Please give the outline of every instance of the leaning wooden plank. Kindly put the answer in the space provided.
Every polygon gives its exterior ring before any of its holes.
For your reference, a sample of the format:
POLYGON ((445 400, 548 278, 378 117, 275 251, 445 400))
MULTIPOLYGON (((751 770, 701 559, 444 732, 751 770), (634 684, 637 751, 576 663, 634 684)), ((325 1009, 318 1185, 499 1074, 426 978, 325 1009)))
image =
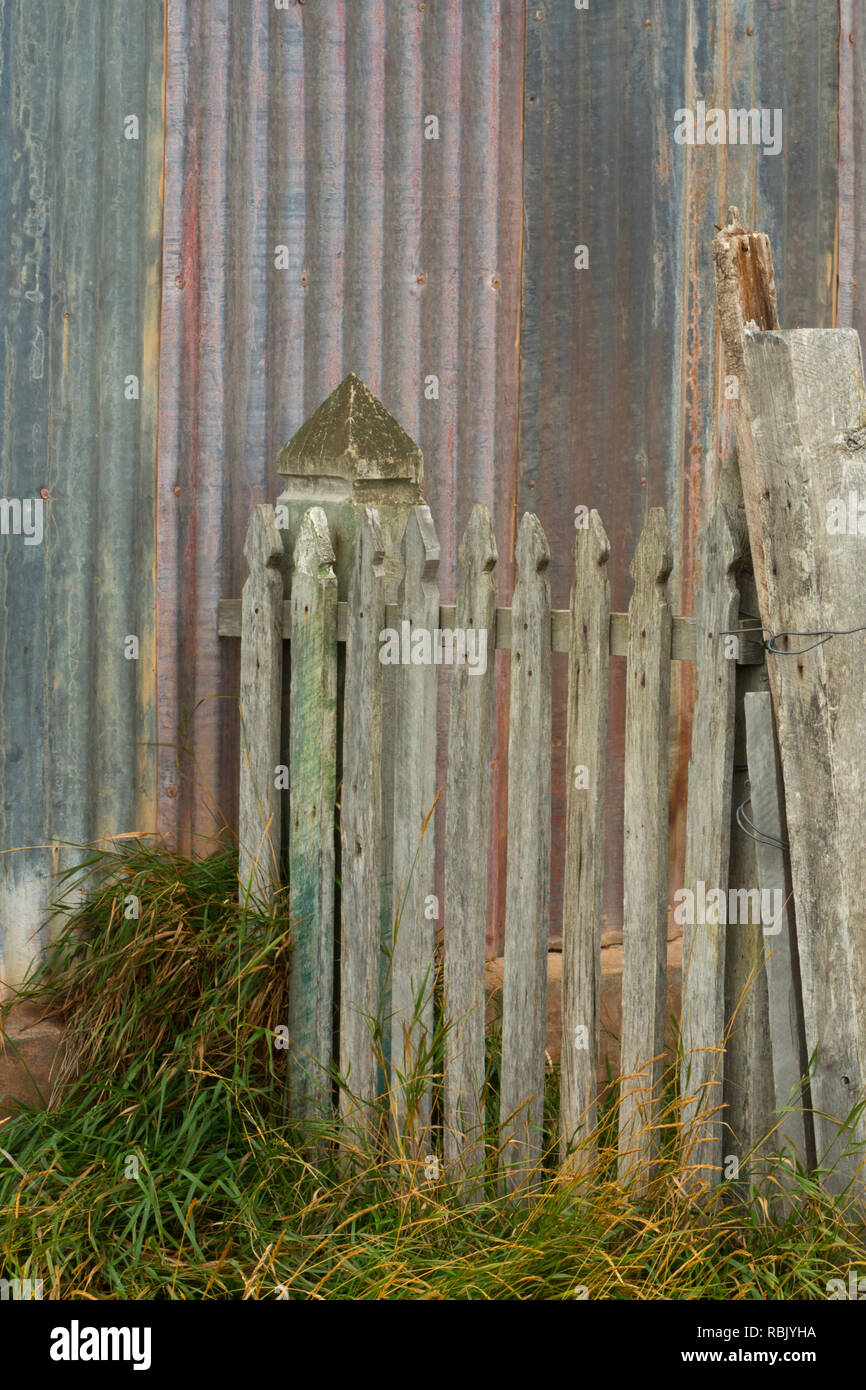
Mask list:
POLYGON ((546 1029, 547 955, 549 935, 551 676, 549 547, 538 517, 526 512, 521 520, 516 549, 516 583, 512 607, 513 622, 508 749, 508 855, 507 859, 500 1112, 501 1169, 509 1192, 533 1179, 542 1158, 546 1029))
POLYGON ((793 908, 786 862, 786 827, 770 694, 753 693, 745 696, 745 707, 750 787, 750 828, 755 837, 760 895, 760 917, 766 942, 770 1041, 772 1056, 776 1117, 776 1147, 808 1167, 814 1158, 811 1118, 804 1110, 804 1078, 808 1070, 793 908))
POLYGON ((242 592, 241 672, 240 677, 241 751, 239 809, 239 889, 241 901, 253 900, 270 904, 278 881, 281 832, 279 790, 275 787, 280 756, 280 724, 282 673, 283 542, 270 505, 259 505, 253 509, 244 548, 250 571, 242 592))
POLYGON ((690 1186, 719 1183, 722 1171, 723 1100, 725 1020, 725 950, 727 913, 718 905, 727 901, 738 637, 724 636, 738 627, 739 597, 736 572, 746 539, 738 506, 731 506, 720 488, 699 547, 700 580, 696 598, 697 668, 689 775, 684 881, 681 895, 674 893, 675 917, 683 926, 682 1056, 680 1082, 684 1177, 690 1186), (696 910, 711 892, 713 906, 706 912, 696 910))
MULTIPOLYGON (((774 1103, 771 1054, 767 1045, 769 1025, 763 930, 759 924, 729 922, 726 930, 725 983, 726 1051, 725 1055, 723 1165, 726 1184, 736 1178, 746 1184, 752 1176, 754 1158, 762 1153, 772 1122, 774 1103)), ((767 690, 769 678, 765 664, 738 667, 736 682, 731 822, 728 884, 747 890, 758 887, 756 841, 738 822, 737 811, 749 797, 745 711, 746 695, 767 690)), ((740 593, 739 628, 753 626, 758 607, 755 581, 747 555, 737 576, 740 593)))
POLYGON ((446 803, 445 919, 445 1159, 466 1200, 479 1200, 483 1194, 483 1092, 485 1073, 485 935, 494 681, 495 585, 492 574, 498 556, 488 508, 475 505, 459 548, 460 577, 457 601, 457 626, 485 648, 487 659, 484 674, 473 674, 466 663, 455 668, 451 696, 446 803))
MULTIPOLYGON (((866 1082, 866 901, 862 889, 862 846, 866 837, 866 744, 862 738, 866 708, 866 648, 861 631, 826 640, 810 636, 778 637, 768 659, 782 762, 808 1051, 815 1059, 811 1079, 818 1163, 833 1172, 827 1183, 833 1190, 846 1186, 862 1168, 866 1138, 863 1107, 866 1082)), ((858 629, 864 620, 862 543, 856 515, 866 479, 866 403, 859 338, 853 330, 758 331, 747 327, 743 333, 744 369, 750 406, 753 458, 765 552, 767 592, 761 621, 776 634, 858 629)))
POLYGON ((336 703, 337 657, 336 624, 337 583, 326 515, 316 506, 304 515, 296 542, 291 597, 294 635, 290 679, 290 765, 291 769, 289 845, 290 911, 294 935, 290 963, 288 1094, 290 1114, 298 1118, 326 1111, 333 1039, 334 908, 335 867, 334 810, 336 791, 336 703))
POLYGON ((575 580, 571 592, 566 765, 567 779, 565 865, 563 897, 562 1026, 560 1126, 562 1160, 573 1172, 593 1166, 599 1047, 606 782, 605 771, 610 665, 606 639, 610 623, 609 543, 597 511, 592 510, 587 527, 576 534, 574 549, 575 580), (580 1147, 571 1151, 576 1138, 580 1147))
POLYGON ((433 1038, 434 953, 436 912, 430 909, 434 886, 434 829, 431 817, 436 795, 437 717, 438 674, 434 662, 434 635, 439 623, 439 593, 437 581, 439 545, 429 507, 421 503, 411 510, 402 542, 403 562, 398 607, 397 638, 410 660, 397 671, 394 716, 393 948, 391 962, 391 1083, 396 1135, 415 1156, 429 1133, 432 1089, 419 1078, 433 1038))
POLYGON ((363 508, 358 521, 350 586, 345 679, 341 810, 340 1059, 340 1111, 346 1130, 361 1140, 370 1131, 377 1088, 378 1063, 373 1032, 378 1013, 381 887, 381 822, 382 666, 380 662, 380 635, 384 626, 385 600, 384 542, 375 509, 363 508))
POLYGON ((619 1120, 619 1176, 641 1192, 648 1184, 657 1137, 664 1031, 668 882, 668 722, 669 718, 671 613, 666 584, 673 564, 669 533, 663 510, 654 507, 649 513, 631 567, 635 587, 629 610, 630 631, 627 675, 624 790, 624 896, 622 1016, 622 1075, 619 1120))

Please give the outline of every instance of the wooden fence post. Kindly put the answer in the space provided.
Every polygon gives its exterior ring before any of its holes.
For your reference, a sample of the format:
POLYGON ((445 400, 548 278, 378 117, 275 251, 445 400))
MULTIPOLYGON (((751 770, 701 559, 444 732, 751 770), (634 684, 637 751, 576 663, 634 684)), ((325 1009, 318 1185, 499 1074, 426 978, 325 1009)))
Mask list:
POLYGON ((380 660, 380 639, 385 617, 384 541, 375 510, 364 508, 355 533, 355 555, 348 604, 341 811, 340 1054, 340 1114, 360 1140, 370 1133, 377 1090, 378 1063, 372 1033, 378 1014, 382 876, 382 798, 379 772, 382 749, 382 666, 380 660))
POLYGON ((289 1034, 289 1112, 298 1119, 327 1109, 328 1069, 332 1061, 333 1017, 335 853, 334 842, 334 811, 336 787, 337 585, 326 517, 322 509, 314 506, 304 517, 296 542, 291 597, 292 646, 291 665, 290 723, 291 813, 289 831, 289 903, 293 932, 290 972, 289 1034))
POLYGON ((547 569, 551 553, 538 517, 526 512, 520 524, 516 552, 516 583, 512 605, 511 691, 509 720, 508 787, 508 834, 500 1114, 501 1165, 507 1190, 513 1190, 530 1179, 542 1157, 547 998, 547 954, 549 935, 549 873, 551 821, 551 602, 547 569))
POLYGON ((608 720, 610 620, 609 543, 597 511, 592 510, 588 526, 577 533, 574 546, 575 578, 571 593, 566 766, 567 780, 565 869, 563 904, 562 1024, 560 1127, 562 1161, 576 1171, 591 1166, 596 1124, 601 986, 601 943, 603 912, 606 741, 608 720), (580 1127, 583 1131, 579 1148, 571 1160, 568 1153, 580 1127))
POLYGON ((252 513, 244 548, 250 571, 242 592, 240 701, 242 755, 240 771, 239 820, 239 887, 241 901, 251 900, 270 905, 278 879, 281 841, 280 793, 275 786, 280 755, 280 705, 282 689, 282 626, 284 549, 271 505, 258 505, 252 513))
POLYGON ((766 561, 762 623, 778 637, 767 657, 782 760, 808 1052, 816 1058, 811 1081, 818 1163, 832 1172, 827 1184, 838 1191, 860 1175, 866 1139, 866 902, 862 889, 861 857, 866 830, 862 791, 866 776, 866 747, 863 740, 863 692, 866 687, 866 651, 862 631, 863 565, 857 511, 866 455, 866 402, 859 337, 853 330, 760 331, 747 327, 742 334, 745 381, 750 410, 751 454, 766 561), (820 638, 835 629, 841 633, 825 642, 820 638), (839 525, 840 508, 848 525, 839 525))
POLYGON ((668 731, 672 616, 666 588, 673 561, 665 512, 654 507, 649 513, 631 567, 635 587, 629 609, 629 628, 625 740, 624 905, 622 1002, 622 1078, 619 1119, 619 1176, 645 1191, 658 1138, 654 1128, 658 1121, 666 997, 668 874, 668 731))
POLYGON ((690 1182, 718 1183, 722 1169, 722 1120, 724 1093, 726 911, 716 911, 714 923, 695 920, 698 896, 713 890, 727 903, 729 875, 731 805, 738 636, 722 636, 736 628, 740 611, 736 572, 746 537, 737 511, 719 494, 700 542, 700 578, 695 605, 697 688, 692 729, 683 899, 684 921, 682 957, 682 1040, 681 1089, 685 1171, 690 1182))
POLYGON ((457 628, 484 634, 489 658, 485 675, 471 675, 465 664, 456 667, 452 683, 446 804, 445 941, 446 1060, 445 1065, 445 1157, 467 1200, 479 1200, 483 1195, 483 1096, 485 1072, 485 942, 494 660, 496 625, 496 592, 492 572, 498 556, 488 508, 475 504, 459 548, 460 577, 456 613, 457 628))
POLYGON ((417 632, 428 644, 428 661, 402 665, 397 672, 394 715, 394 782, 393 949, 391 965, 391 1067, 395 1133, 416 1156, 430 1129, 431 1087, 412 1077, 433 1041, 435 915, 427 902, 434 889, 434 835, 431 817, 436 797, 437 715, 438 672, 430 651, 439 622, 439 591, 437 581, 439 545, 429 508, 422 503, 411 510, 403 537, 403 571, 398 600, 401 647, 405 628, 407 644, 417 632))

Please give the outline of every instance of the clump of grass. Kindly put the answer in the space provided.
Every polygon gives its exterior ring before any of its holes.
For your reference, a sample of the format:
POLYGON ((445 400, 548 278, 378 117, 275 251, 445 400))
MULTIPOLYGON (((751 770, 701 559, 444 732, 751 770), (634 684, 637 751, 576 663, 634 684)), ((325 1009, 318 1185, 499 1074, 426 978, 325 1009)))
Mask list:
MULTIPOLYGON (((68 1298, 556 1299, 584 1297, 636 1299, 826 1298, 826 1282, 864 1259, 863 1230, 808 1177, 799 1174, 792 1214, 777 1218, 762 1196, 697 1201, 683 1189, 676 1158, 674 1101, 665 1108, 662 1154, 650 1191, 641 1201, 616 1182, 615 1097, 603 1106, 597 1158, 588 1174, 563 1181, 550 1154, 532 1197, 515 1204, 499 1196, 490 1182, 483 1202, 464 1208, 446 1181, 427 1180, 424 1152, 410 1163, 389 1136, 385 1097, 375 1145, 348 1166, 326 1125, 314 1149, 286 1128, 282 1114, 284 1054, 274 1047, 274 1029, 287 1021, 287 982, 291 927, 281 902, 267 915, 237 906, 236 856, 226 853, 195 862, 138 843, 91 859, 89 885, 26 993, 65 1020, 67 1045, 60 1079, 47 1110, 24 1112, 0 1126, 0 1271, 8 1277, 44 1277, 46 1292, 68 1298)), ((441 1064, 441 1032, 425 1067, 435 1072, 441 1064)), ((494 1038, 487 1078, 495 1092, 497 1065, 494 1038)), ((545 1125, 553 1143, 556 1119, 549 1107, 545 1125)))

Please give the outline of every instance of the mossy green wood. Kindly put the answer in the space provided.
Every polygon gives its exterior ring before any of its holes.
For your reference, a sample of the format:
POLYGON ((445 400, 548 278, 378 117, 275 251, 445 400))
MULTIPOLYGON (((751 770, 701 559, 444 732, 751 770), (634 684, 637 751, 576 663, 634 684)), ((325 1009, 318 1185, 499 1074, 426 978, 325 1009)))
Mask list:
POLYGON ((290 965, 289 1025, 290 1043, 288 1084, 290 1113, 297 1118, 328 1108, 328 1070, 332 1062, 333 1026, 335 864, 334 825, 336 786, 337 662, 337 582, 326 518, 322 508, 314 507, 305 514, 295 548, 291 595, 292 631, 290 693, 290 750, 289 901, 293 932, 290 965))

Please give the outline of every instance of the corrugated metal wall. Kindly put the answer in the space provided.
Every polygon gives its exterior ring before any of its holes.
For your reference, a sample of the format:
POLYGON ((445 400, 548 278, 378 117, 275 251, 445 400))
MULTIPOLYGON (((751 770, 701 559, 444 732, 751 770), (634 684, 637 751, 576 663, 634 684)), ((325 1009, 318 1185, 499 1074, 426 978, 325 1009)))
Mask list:
POLYGON ((35 498, 46 490, 44 543, 27 547, 22 535, 0 537, 0 742, 2 777, 0 808, 0 980, 15 983, 36 947, 31 939, 57 889, 53 875, 66 857, 60 845, 154 826, 155 734, 154 488, 156 444, 161 236, 163 7, 134 0, 7 0, 0 4, 0 150, 0 242, 4 297, 0 358, 3 383, 0 453, 3 498, 35 498), (125 658, 124 638, 138 637, 139 659, 125 658), (126 399, 125 380, 138 377, 138 399, 126 399))
MULTIPOLYGON (((453 592, 456 540, 474 499, 494 508, 506 597, 517 509, 537 509, 552 541, 554 602, 565 606, 574 505, 597 505, 612 539, 614 605, 627 606, 629 558, 647 505, 665 504, 677 538, 676 605, 689 611, 696 532, 728 436, 713 416, 720 376, 709 243, 729 200, 773 237, 783 323, 831 324, 838 285, 840 320, 862 327, 861 267, 865 220, 861 109, 864 0, 744 0, 622 0, 577 11, 571 0, 311 0, 282 9, 265 0, 165 0, 128 0, 0 0, 1 250, 5 266, 1 448, 4 497, 50 492, 45 545, 23 548, 20 536, 0 541, 0 732, 4 761, 0 849, 153 826, 200 850, 235 809, 237 645, 216 637, 216 600, 241 592, 243 537, 251 504, 276 497, 275 453, 349 369, 361 375, 424 448, 426 489, 442 541, 442 591, 453 592), (775 159, 750 148, 675 146, 672 113, 701 97, 709 104, 782 107, 785 147, 775 159), (126 114, 140 114, 140 141, 122 138, 126 114), (141 638, 139 662, 123 660, 123 636, 141 638), (124 401, 123 378, 140 376, 140 401, 124 401), (589 246, 589 270, 574 269, 574 245, 589 246), (165 160, 162 277, 159 273, 163 140, 165 160), (439 377, 439 400, 424 399, 427 376, 439 377), (425 116, 438 117, 439 139, 425 139, 425 116), (275 269, 275 247, 286 246, 288 269, 275 269)), ((50 887, 51 853, 4 852, 0 903, 6 980, 18 974, 50 887)), ((686 716, 676 730, 674 847, 682 852, 686 716)), ((622 773, 615 748, 610 790, 611 852, 617 855, 622 773)), ((564 775, 561 710, 555 727, 554 778, 560 827, 564 775)), ((500 738, 494 844, 501 857, 505 825, 500 738)), ((501 925, 501 877, 493 868, 491 945, 501 925)), ((554 893, 561 883, 561 829, 554 846, 554 893)), ((677 696, 687 710, 691 693, 683 671, 677 696)), ((614 879, 607 906, 613 924, 619 907, 614 879)), ((615 673, 613 705, 622 708, 622 673, 615 673)))
POLYGON ((160 739, 159 813, 166 831, 179 825, 185 845, 202 847, 236 803, 237 715, 224 698, 237 690, 237 645, 216 639, 216 600, 239 593, 245 574, 242 547, 251 502, 276 498, 276 452, 350 370, 360 375, 424 449, 426 494, 440 532, 442 591, 453 592, 456 542, 473 500, 485 501, 495 512, 504 592, 509 595, 516 447, 522 186, 523 0, 476 4, 359 0, 275 7, 218 0, 206 7, 169 0, 166 120, 166 209, 158 498, 160 739), (439 399, 425 399, 425 377, 439 377, 439 399), (438 117, 438 139, 424 138, 427 115, 438 117), (275 247, 287 247, 287 269, 275 269, 275 247))

